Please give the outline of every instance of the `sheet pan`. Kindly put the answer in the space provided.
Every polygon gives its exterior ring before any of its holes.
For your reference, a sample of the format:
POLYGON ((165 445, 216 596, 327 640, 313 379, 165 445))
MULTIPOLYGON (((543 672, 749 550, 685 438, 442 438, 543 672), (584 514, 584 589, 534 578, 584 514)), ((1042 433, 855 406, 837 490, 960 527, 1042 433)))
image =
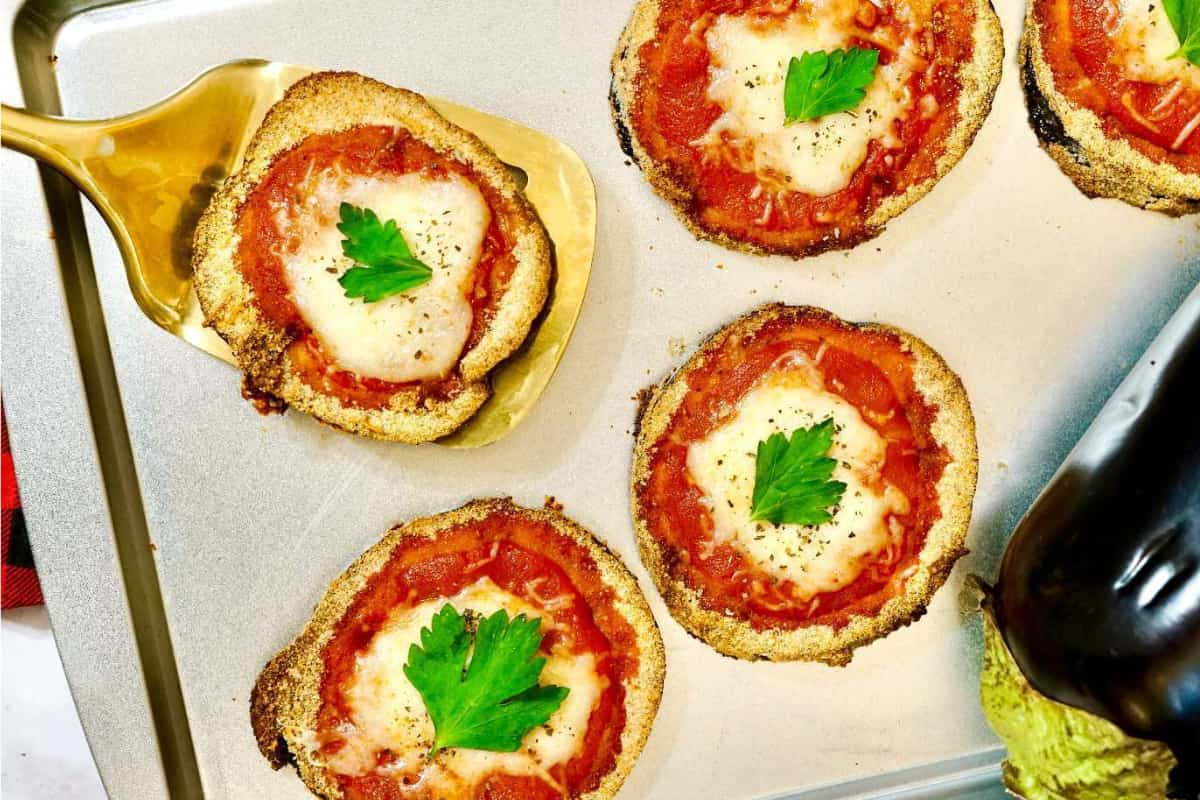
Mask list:
POLYGON ((584 156, 597 185, 600 221, 591 288, 573 342, 541 403, 511 437, 478 452, 372 443, 331 431, 298 414, 262 419, 240 398, 232 369, 162 332, 140 313, 128 291, 118 252, 101 219, 58 180, 5 157, 3 391, 35 549, 69 679, 106 786, 114 797, 304 798, 307 794, 291 772, 272 773, 257 754, 247 720, 247 695, 261 664, 297 631, 330 579, 396 521, 454 506, 471 497, 503 494, 535 506, 550 494, 624 557, 646 589, 667 645, 668 675, 659 721, 622 798, 998 797, 1000 748, 977 707, 980 626, 961 585, 971 571, 993 577, 1008 531, 1125 372, 1200 276, 1200 231, 1194 218, 1176 220, 1081 196, 1039 149, 1026 123, 1014 56, 1023 8, 1017 0, 998 2, 1009 52, 994 111, 962 164, 879 238, 852 251, 802 261, 744 256, 693 240, 620 153, 607 112, 608 58, 630 10, 630 0, 502 2, 156 0, 115 4, 33 0, 17 18, 14 37, 26 103, 31 107, 83 118, 142 108, 214 64, 245 56, 353 70, 509 117, 558 137, 584 156), (635 392, 668 372, 705 334, 756 305, 773 300, 821 305, 847 318, 893 322, 927 339, 965 380, 977 418, 982 468, 967 556, 919 623, 859 652, 850 667, 742 663, 718 656, 674 624, 638 561, 626 502, 635 392))

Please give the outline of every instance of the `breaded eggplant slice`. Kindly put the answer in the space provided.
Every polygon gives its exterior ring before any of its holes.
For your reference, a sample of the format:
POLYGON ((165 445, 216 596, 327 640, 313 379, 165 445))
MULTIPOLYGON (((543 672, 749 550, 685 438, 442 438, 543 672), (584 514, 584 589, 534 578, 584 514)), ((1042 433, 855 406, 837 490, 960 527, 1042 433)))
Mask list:
POLYGON ((1126 139, 1112 134, 1095 112, 1074 102, 1056 86, 1054 75, 1045 55, 1045 29, 1037 17, 1036 2, 1030 0, 1020 46, 1021 74, 1030 123, 1042 147, 1081 191, 1089 197, 1115 198, 1137 207, 1176 216, 1200 211, 1200 174, 1184 172, 1166 161, 1154 159, 1130 145, 1126 139))
POLYGON ((410 443, 430 441, 449 434, 466 422, 490 396, 488 373, 522 344, 546 299, 551 271, 551 247, 543 226, 506 167, 477 136, 447 121, 420 95, 352 73, 323 72, 311 75, 295 83, 268 113, 249 145, 241 168, 223 183, 198 223, 193 259, 196 289, 207 323, 228 343, 244 373, 248 392, 278 399, 334 427, 371 438, 410 443), (505 213, 514 221, 513 272, 484 330, 461 352, 452 376, 457 382, 453 391, 427 393, 420 385, 407 385, 389 396, 383 407, 362 406, 302 380, 288 350, 296 335, 266 318, 256 301, 255 290, 239 265, 239 216, 248 196, 268 176, 276 160, 314 135, 346 131, 363 126, 387 126, 404 130, 437 153, 465 165, 505 202, 505 213))
POLYGON ((506 498, 476 499, 457 509, 397 525, 332 582, 301 633, 263 668, 250 697, 250 719, 261 752, 275 769, 292 763, 311 792, 328 800, 340 800, 344 795, 335 778, 326 768, 316 741, 323 679, 327 670, 323 654, 337 627, 375 575, 385 568, 397 547, 428 542, 436 549, 450 531, 499 517, 526 521, 551 528, 556 535, 583 548, 607 597, 606 603, 632 630, 637 652, 636 672, 623 680, 625 719, 613 765, 594 788, 577 796, 582 800, 607 800, 614 797, 633 767, 646 742, 660 702, 665 671, 665 655, 659 630, 639 585, 622 561, 591 533, 553 508, 528 509, 506 498))
MULTIPOLYGON (((811 307, 770 304, 751 312, 712 334, 682 366, 652 391, 640 414, 632 466, 631 503, 640 554, 673 616, 689 632, 723 654, 747 660, 808 660, 843 666, 851 660, 854 650, 919 619, 959 558, 967 553, 966 542, 977 475, 977 449, 973 414, 961 381, 926 343, 901 329, 874 323, 847 323, 826 311, 811 307), (835 612, 834 624, 822 622, 819 614, 797 627, 765 624, 766 617, 751 618, 752 608, 743 601, 737 610, 710 600, 691 580, 688 565, 695 556, 663 540, 652 517, 666 505, 655 502, 653 483, 660 448, 674 446, 675 418, 692 393, 691 376, 705 370, 703 381, 716 381, 707 370, 729 348, 747 348, 767 326, 812 326, 827 331, 867 334, 891 352, 906 357, 913 390, 921 402, 904 405, 905 416, 944 453, 943 465, 935 483, 937 517, 925 532, 924 542, 913 561, 894 564, 894 576, 907 571, 901 590, 878 594, 873 614, 835 612)), ((754 388, 760 376, 774 369, 773 363, 739 394, 739 400, 754 388)), ((729 413, 731 400, 722 397, 716 413, 729 413)), ((826 344, 818 345, 817 364, 826 344)), ((726 425, 724 420, 701 438, 726 425)), ((706 526, 711 538, 712 518, 706 526)), ((690 470, 685 479, 694 483, 690 470)))
POLYGON ((800 258, 831 250, 851 248, 880 234, 888 222, 926 195, 965 154, 988 115, 1001 76, 1004 50, 1003 33, 991 0, 968 0, 976 15, 971 31, 971 58, 960 64, 957 77, 960 86, 953 125, 938 143, 941 150, 927 176, 906 185, 901 192, 884 195, 880 201, 855 216, 855 224, 839 226, 816 239, 788 241, 789 236, 759 236, 760 229, 751 237, 739 235, 705 221, 705 205, 699 200, 693 178, 674 165, 655 158, 640 139, 633 112, 644 100, 643 51, 659 34, 659 17, 667 0, 638 0, 631 18, 620 37, 611 64, 610 105, 621 149, 638 165, 656 193, 669 202, 681 220, 697 238, 712 241, 728 248, 761 255, 779 254, 800 258))

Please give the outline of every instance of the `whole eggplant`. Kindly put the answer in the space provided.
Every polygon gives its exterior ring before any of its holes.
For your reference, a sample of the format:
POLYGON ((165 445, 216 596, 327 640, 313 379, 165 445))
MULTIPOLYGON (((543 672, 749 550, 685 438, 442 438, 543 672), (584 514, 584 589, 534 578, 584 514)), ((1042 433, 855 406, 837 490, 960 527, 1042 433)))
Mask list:
POLYGON ((1093 425, 1017 527, 1007 547, 990 605, 1008 648, 1030 684, 1043 695, 1110 720, 1130 736, 1167 743, 1179 763, 1171 774, 1170 797, 1200 797, 1200 288, 1196 289, 1101 411, 1093 425))

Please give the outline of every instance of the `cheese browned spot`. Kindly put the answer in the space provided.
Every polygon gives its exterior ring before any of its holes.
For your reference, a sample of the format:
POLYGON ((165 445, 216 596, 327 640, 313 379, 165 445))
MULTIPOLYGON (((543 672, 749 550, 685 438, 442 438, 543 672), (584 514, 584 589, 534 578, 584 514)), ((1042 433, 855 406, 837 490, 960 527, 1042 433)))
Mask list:
POLYGON ((866 567, 891 548, 900 548, 904 532, 892 515, 906 514, 909 504, 904 494, 879 475, 887 454, 887 441, 863 419, 855 406, 823 388, 820 375, 802 354, 766 373, 741 399, 728 421, 688 447, 687 466, 693 480, 702 491, 713 522, 712 543, 729 544, 759 569, 778 580, 791 580, 796 596, 804 600, 825 592, 834 592, 852 583, 866 567), (832 417, 836 431, 829 455, 838 461, 831 478, 847 485, 831 521, 818 526, 776 525, 751 519, 757 444, 778 431, 790 436, 797 428, 808 428, 832 417))
MULTIPOLYGON (((570 693, 545 725, 528 732, 518 752, 504 753, 457 748, 440 752, 430 764, 425 761, 434 741, 435 728, 419 693, 403 672, 412 645, 419 643, 421 629, 430 626, 432 618, 447 602, 461 612, 471 611, 486 616, 503 609, 511 618, 519 614, 540 619, 544 634, 555 626, 546 611, 499 587, 488 578, 481 578, 450 598, 440 598, 396 610, 358 658, 350 684, 344 691, 352 719, 339 730, 345 744, 326 758, 326 765, 340 775, 359 776, 374 773, 422 773, 422 785, 448 796, 470 796, 472 788, 491 773, 536 776, 557 787, 549 768, 567 763, 581 748, 591 712, 608 683, 597 674, 594 653, 572 653, 569 631, 562 630, 547 658, 540 684, 566 686, 570 693), (387 751, 390 763, 380 768, 378 756, 387 751)), ((553 606, 555 598, 546 599, 553 606)))
POLYGON ((454 171, 436 178, 419 173, 372 176, 344 174, 330 168, 310 175, 300 184, 296 202, 276 208, 274 222, 287 243, 280 254, 291 293, 297 308, 335 364, 360 376, 399 383, 443 378, 454 369, 471 330, 472 318, 470 296, 483 242, 492 215, 478 187, 454 171), (342 253, 343 234, 338 230, 339 207, 344 202, 374 211, 381 221, 395 220, 414 256, 432 268, 432 278, 420 286, 375 302, 348 297, 337 279, 356 264, 342 253))
POLYGON ((783 99, 785 79, 790 59, 808 52, 850 48, 855 40, 867 34, 854 22, 859 0, 817 0, 786 17, 733 14, 719 15, 704 34, 710 58, 708 97, 724 111, 702 137, 694 142, 708 157, 727 160, 745 172, 754 173, 766 190, 799 191, 823 197, 845 188, 866 157, 869 143, 878 139, 884 147, 893 149, 902 146, 895 134, 895 121, 910 113, 914 100, 908 84, 921 60, 915 53, 916 40, 910 35, 896 42, 885 32, 876 33, 897 57, 879 66, 862 102, 851 112, 834 113, 808 121, 786 123, 783 99))

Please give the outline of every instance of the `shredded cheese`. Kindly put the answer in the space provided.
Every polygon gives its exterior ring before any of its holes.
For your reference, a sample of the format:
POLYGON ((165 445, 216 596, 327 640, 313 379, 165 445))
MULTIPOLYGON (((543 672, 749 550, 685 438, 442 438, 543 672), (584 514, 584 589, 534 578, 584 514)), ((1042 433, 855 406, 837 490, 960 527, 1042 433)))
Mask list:
POLYGON ((1194 132, 1200 124, 1200 112, 1197 112, 1181 130, 1171 146, 1173 150, 1178 150, 1194 132))
POLYGON ((1144 127, 1155 133, 1160 133, 1160 129, 1153 122, 1149 120, 1134 107, 1132 100, 1131 93, 1127 91, 1122 94, 1120 101, 1132 118, 1144 127))
POLYGON ((1182 82, 1178 79, 1171 82, 1168 92, 1160 99, 1150 111, 1148 115, 1151 119, 1161 118, 1164 113, 1169 111, 1170 107, 1183 90, 1182 82))

